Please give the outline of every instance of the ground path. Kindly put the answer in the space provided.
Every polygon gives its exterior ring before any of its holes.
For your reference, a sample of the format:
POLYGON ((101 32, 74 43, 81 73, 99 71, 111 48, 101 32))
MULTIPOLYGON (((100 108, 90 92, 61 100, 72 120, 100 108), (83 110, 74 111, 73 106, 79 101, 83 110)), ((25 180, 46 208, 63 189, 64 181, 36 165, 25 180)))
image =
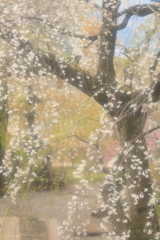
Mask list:
MULTIPOLYGON (((19 196, 16 204, 11 203, 10 198, 0 198, 0 240, 60 240, 57 229, 67 217, 67 204, 71 199, 74 194, 74 185, 69 183, 63 190, 59 191, 44 191, 30 192, 24 195, 19 196)), ((80 239, 93 240, 102 240, 101 235, 97 236, 92 236, 99 233, 100 233, 99 222, 100 220, 90 216, 92 211, 95 207, 97 205, 95 196, 99 190, 99 186, 94 183, 94 191, 88 191, 87 195, 91 208, 88 212, 86 210, 85 217, 91 219, 91 223, 88 227, 87 231, 90 233, 90 237, 82 238, 80 239)))

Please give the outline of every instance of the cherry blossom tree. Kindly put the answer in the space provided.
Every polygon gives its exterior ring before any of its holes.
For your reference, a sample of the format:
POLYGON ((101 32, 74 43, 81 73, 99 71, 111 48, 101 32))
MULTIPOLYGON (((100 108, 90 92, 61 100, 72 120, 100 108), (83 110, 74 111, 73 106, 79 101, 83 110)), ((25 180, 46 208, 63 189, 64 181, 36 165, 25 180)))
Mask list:
MULTIPOLYGON (((51 1, 19 1, 9 0, 0 3, 1 14, 0 21, 1 55, 1 103, 0 116, 1 126, 0 161, 1 167, 4 154, 4 145, 3 140, 5 136, 7 123, 6 104, 7 93, 5 92, 4 83, 12 77, 18 78, 22 81, 30 81, 37 77, 42 78, 46 76, 53 77, 53 82, 56 76, 74 87, 96 101, 104 110, 104 114, 107 113, 107 117, 101 116, 102 127, 101 134, 108 135, 112 133, 113 126, 117 126, 120 140, 121 148, 111 171, 107 174, 103 189, 104 202, 115 233, 118 239, 147 239, 159 239, 159 228, 155 197, 153 192, 149 166, 149 159, 145 136, 157 129, 146 129, 147 117, 159 100, 160 94, 160 84, 159 61, 160 55, 158 33, 160 3, 155 3, 131 5, 125 1, 115 0, 103 0, 101 6, 96 4, 94 0, 82 1, 78 0, 74 1, 69 0, 51 1), (150 27, 142 34, 140 39, 135 39, 135 47, 127 49, 127 46, 120 43, 116 33, 126 28, 132 21, 133 17, 137 19, 144 19, 151 22, 150 27), (90 16, 89 11, 94 21, 100 21, 100 32, 95 35, 88 35, 84 27, 87 20, 90 16), (115 49, 122 49, 127 60, 119 74, 115 67, 115 49), (89 64, 89 59, 85 59, 82 48, 92 49, 95 60, 94 70, 89 64), (125 200, 129 209, 127 213, 120 196, 125 186, 125 200), (71 45, 72 55, 67 52, 71 45), (85 19, 80 21, 80 15, 85 19)), ((102 164, 98 142, 99 138, 92 133, 89 142, 95 146, 97 159, 102 164)), ((3 181, 1 181, 0 189, 3 189, 3 181)), ((88 156, 92 153, 88 152, 88 156)))

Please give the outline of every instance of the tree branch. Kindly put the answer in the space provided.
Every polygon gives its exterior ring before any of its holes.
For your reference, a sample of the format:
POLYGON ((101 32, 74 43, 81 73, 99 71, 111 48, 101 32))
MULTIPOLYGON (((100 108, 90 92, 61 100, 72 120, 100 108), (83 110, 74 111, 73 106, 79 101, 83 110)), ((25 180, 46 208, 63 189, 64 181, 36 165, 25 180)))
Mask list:
POLYGON ((157 130, 158 129, 160 129, 160 126, 156 126, 158 127, 153 128, 150 130, 144 133, 144 137, 145 136, 157 130))
POLYGON ((22 17, 21 18, 21 19, 34 20, 46 23, 49 27, 56 30, 56 34, 60 34, 62 35, 76 38, 90 40, 92 42, 97 40, 98 39, 98 35, 90 36, 86 36, 73 33, 63 28, 59 28, 59 30, 57 30, 57 27, 56 27, 52 24, 46 19, 46 20, 42 18, 38 17, 24 16, 22 17))
POLYGON ((87 48, 94 42, 98 39, 98 37, 96 38, 90 42, 90 43, 86 46, 82 48, 87 48))
MULTIPOLYGON (((82 139, 78 136, 77 135, 73 135, 73 137, 75 137, 79 140, 87 144, 88 144, 90 143, 82 139)), ((95 145, 95 144, 94 143, 94 145, 95 145)))
POLYGON ((138 11, 138 16, 146 14, 146 11, 149 11, 149 8, 152 12, 150 13, 159 11, 159 7, 157 5, 151 4, 137 4, 139 5, 135 5, 130 7, 129 8, 122 11, 118 13, 117 14, 118 18, 119 17, 125 14, 132 12, 134 12, 134 16, 135 14, 136 16, 138 11))
MULTIPOLYGON (((116 14, 117 13, 111 13, 114 15, 118 17, 122 16, 122 15, 126 14, 125 18, 124 18, 123 22, 115 27, 115 30, 120 30, 125 28, 126 27, 131 16, 135 15, 141 17, 143 17, 159 11, 159 7, 153 4, 145 4, 141 5, 138 5, 132 6, 116 14)), ((56 33, 67 36, 77 38, 89 40, 92 42, 97 40, 98 39, 98 35, 90 36, 86 36, 73 33, 63 28, 60 28, 56 33)), ((53 29, 58 29, 46 19, 46 20, 42 18, 38 17, 24 16, 20 18, 22 19, 35 20, 39 21, 44 22, 50 27, 53 29)), ((104 11, 106 11, 97 5, 97 4, 93 5, 97 8, 102 10, 104 11)))
MULTIPOLYGON (((79 90, 84 93, 90 97, 93 96, 93 82, 94 77, 88 72, 83 70, 75 63, 70 64, 64 59, 63 61, 57 58, 54 53, 48 53, 40 51, 41 50, 37 51, 37 50, 32 43, 23 39, 18 33, 12 32, 12 26, 9 27, 3 24, 3 27, 1 23, 0 33, 0 37, 6 41, 16 50, 19 55, 19 57, 25 57, 25 65, 27 65, 27 76, 36 75, 41 75, 40 72, 41 69, 46 69, 48 73, 49 72, 64 80, 66 80, 67 78, 68 83, 75 87, 79 90), (36 58, 36 61, 30 61, 28 58, 29 53, 30 53, 34 54, 34 58, 36 58), (40 68, 37 64, 41 64, 40 68), (22 52, 23 49, 23 54, 22 52)), ((45 75, 45 73, 42 74, 45 75)))
POLYGON ((126 14, 126 17, 125 15, 124 19, 121 24, 118 25, 113 28, 116 30, 120 30, 124 29, 127 25, 129 21, 129 19, 133 16, 144 17, 149 15, 160 11, 159 6, 150 4, 144 4, 142 5, 137 5, 130 7, 127 9, 117 14, 118 17, 124 15, 122 14, 126 14))
POLYGON ((135 62, 124 52, 121 53, 126 56, 131 62, 135 62))
MULTIPOLYGON (((52 143, 55 142, 60 142, 65 140, 69 138, 75 137, 79 140, 87 144, 88 144, 90 143, 86 141, 79 137, 80 136, 75 135, 71 135, 64 138, 60 139, 57 139, 53 141, 51 141, 52 143)), ((95 145, 94 143, 93 145, 95 145)))

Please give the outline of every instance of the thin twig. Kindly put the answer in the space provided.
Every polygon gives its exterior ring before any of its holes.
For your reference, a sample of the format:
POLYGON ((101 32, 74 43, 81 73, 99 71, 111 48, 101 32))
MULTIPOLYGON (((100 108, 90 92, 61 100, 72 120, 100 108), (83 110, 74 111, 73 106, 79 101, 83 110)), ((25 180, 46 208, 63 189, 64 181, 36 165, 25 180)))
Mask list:
POLYGON ((156 129, 160 129, 160 126, 156 126, 158 127, 153 128, 150 130, 144 133, 144 136, 149 134, 152 133, 152 132, 158 130, 156 129))
POLYGON ((122 54, 124 54, 132 63, 133 61, 127 54, 123 52, 122 54))
MULTIPOLYGON (((69 138, 75 137, 79 140, 87 144, 89 144, 89 142, 88 142, 76 135, 71 135, 64 138, 60 139, 57 139, 51 142, 59 142, 65 140, 69 138)), ((97 144, 92 144, 95 145, 97 144)))

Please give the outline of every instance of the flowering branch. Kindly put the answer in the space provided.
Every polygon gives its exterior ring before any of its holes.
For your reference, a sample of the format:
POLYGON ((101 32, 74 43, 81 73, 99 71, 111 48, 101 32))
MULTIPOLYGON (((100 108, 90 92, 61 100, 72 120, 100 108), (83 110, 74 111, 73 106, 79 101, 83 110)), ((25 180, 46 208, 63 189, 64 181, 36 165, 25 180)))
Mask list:
MULTIPOLYGON (((1 34, 0 37, 6 41, 15 49, 19 52, 23 52, 21 53, 26 59, 28 55, 31 54, 34 56, 34 59, 37 59, 36 63, 33 64, 33 62, 28 61, 27 65, 28 65, 27 71, 27 76, 31 77, 33 75, 41 75, 40 70, 44 68, 45 69, 49 72, 64 80, 67 80, 69 84, 70 84, 75 87, 82 92, 89 96, 93 96, 93 82, 94 77, 88 72, 80 68, 76 63, 71 64, 65 59, 62 60, 57 57, 56 57, 54 53, 49 53, 42 51, 39 49, 35 48, 33 44, 28 40, 27 41, 21 37, 18 33, 12 32, 12 25, 8 26, 8 25, 1 24, 1 26, 0 30, 1 34), (37 64, 38 63, 40 64, 39 68, 37 64)), ((43 75, 46 75, 46 72, 43 72, 43 75)))
POLYGON ((159 12, 159 6, 147 4, 142 4, 144 5, 136 5, 128 8, 121 12, 117 14, 119 16, 117 17, 124 15, 122 14, 126 14, 126 17, 125 15, 124 19, 121 24, 120 24, 116 26, 115 25, 115 30, 120 30, 124 29, 127 25, 129 21, 129 19, 133 16, 144 17, 148 15, 152 14, 156 12, 159 12))
MULTIPOLYGON (((57 22, 53 23, 56 24, 54 25, 52 24, 46 19, 40 17, 34 16, 26 16, 28 15, 20 17, 20 19, 24 19, 31 20, 39 21, 44 23, 51 28, 56 30, 55 32, 56 34, 60 34, 66 36, 82 39, 90 40, 92 42, 96 41, 98 39, 98 35, 87 36, 76 34, 67 30, 67 29, 62 28, 60 27, 57 31, 57 26, 54 26, 57 25, 58 24, 57 22)), ((14 24, 14 20, 6 20, 5 22, 11 23, 14 24)))

